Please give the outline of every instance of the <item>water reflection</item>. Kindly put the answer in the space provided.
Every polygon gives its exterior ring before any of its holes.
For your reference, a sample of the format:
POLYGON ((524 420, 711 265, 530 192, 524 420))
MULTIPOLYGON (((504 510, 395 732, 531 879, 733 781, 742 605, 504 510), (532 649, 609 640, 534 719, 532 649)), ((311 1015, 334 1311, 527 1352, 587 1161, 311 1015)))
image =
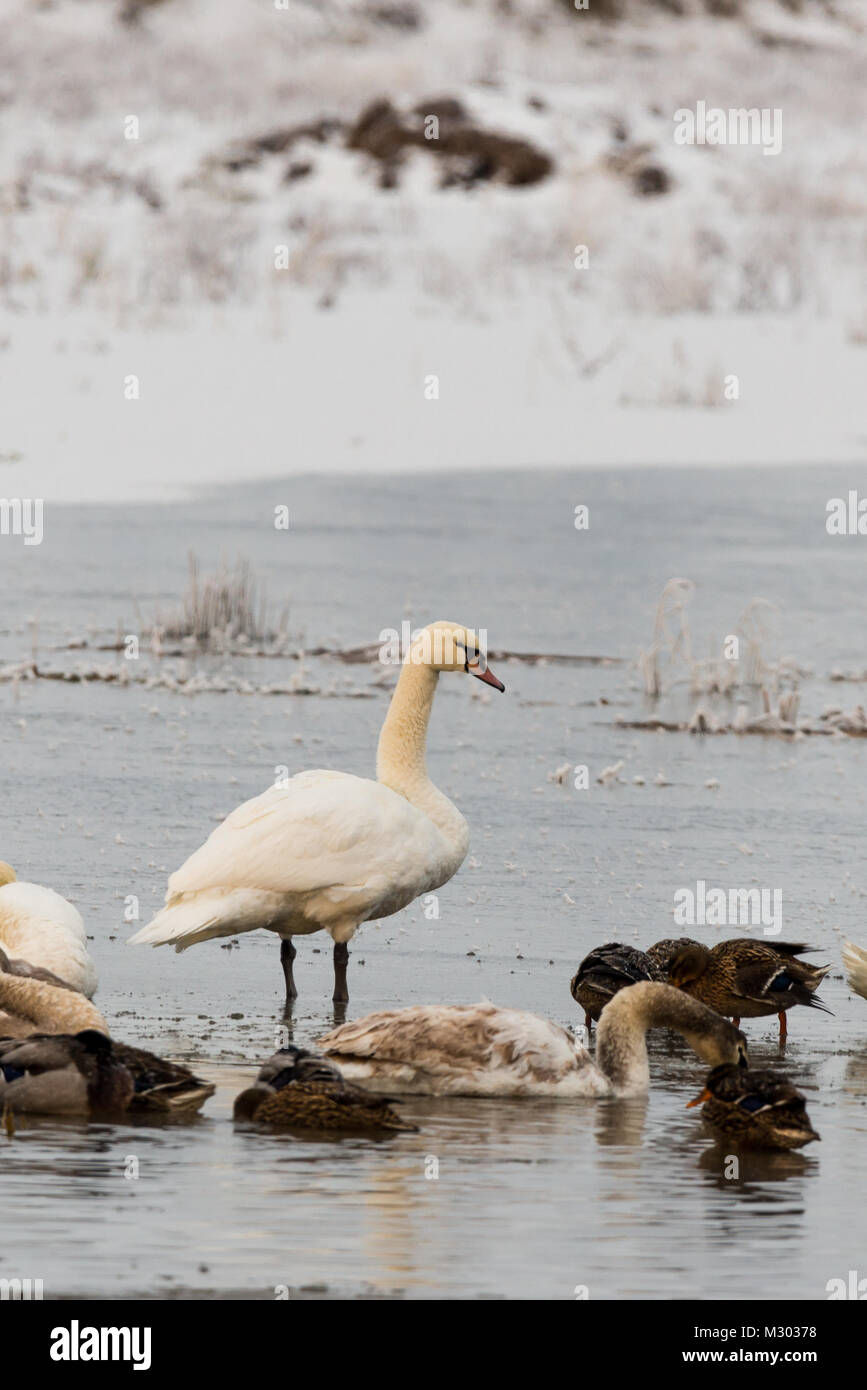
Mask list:
POLYGON ((756 1195, 750 1185, 768 1181, 783 1181, 793 1177, 818 1176, 819 1165, 816 1159, 797 1151, 786 1151, 739 1149, 729 1144, 714 1142, 698 1157, 698 1167, 715 1181, 715 1185, 721 1190, 749 1191, 750 1195, 756 1195))
MULTIPOLYGON (((266 1289, 287 1281, 293 1290, 451 1296, 527 1294, 526 1270, 532 1269, 534 1295, 569 1298, 576 1283, 588 1283, 592 1296, 723 1296, 730 1292, 731 1259, 749 1248, 757 1261, 738 1265, 738 1296, 768 1296, 760 1275, 768 1260, 755 1252, 773 1247, 775 1269, 786 1252, 779 1292, 799 1293, 811 1279, 811 1250, 849 1249, 839 1227, 825 1233, 812 1214, 824 1176, 821 1156, 742 1151, 733 1177, 727 1146, 710 1142, 683 1100, 694 1086, 694 1061, 662 1047, 654 1059, 656 1088, 646 1098, 570 1102, 411 1098, 404 1107, 421 1131, 380 1142, 357 1137, 316 1141, 237 1128, 229 1121, 232 1099, 252 1074, 248 1066, 207 1069, 219 1087, 208 1114, 192 1125, 85 1126, 75 1122, 36 1121, 2 1149, 4 1192, 17 1220, 6 1228, 0 1273, 24 1261, 52 1269, 54 1289, 104 1289, 107 1277, 118 1294, 156 1286, 170 1272, 173 1286, 201 1287, 205 1264, 210 1287, 266 1289), (124 1180, 124 1162, 131 1153, 139 1158, 140 1180, 124 1180), (110 1249, 97 1235, 108 1220, 114 1235, 110 1249)), ((851 1118, 862 1124, 862 1058, 849 1058, 845 1081, 857 1098, 851 1118)))
POLYGON ((598 1144, 602 1147, 625 1146, 641 1146, 643 1139, 649 1101, 647 1095, 618 1101, 610 1100, 602 1100, 596 1104, 596 1122, 595 1133, 598 1144))

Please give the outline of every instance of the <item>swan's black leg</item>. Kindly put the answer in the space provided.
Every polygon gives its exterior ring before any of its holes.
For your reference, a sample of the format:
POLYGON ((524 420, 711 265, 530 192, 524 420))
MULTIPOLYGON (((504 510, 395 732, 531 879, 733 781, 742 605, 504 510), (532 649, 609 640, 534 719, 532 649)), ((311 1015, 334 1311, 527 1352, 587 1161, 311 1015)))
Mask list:
POLYGON ((347 1003, 349 998, 347 983, 347 966, 349 957, 348 944, 344 943, 335 943, 333 952, 334 974, 334 984, 333 1003, 347 1003))
POLYGON ((287 1010, 291 1008, 292 1003, 297 996, 297 991, 294 980, 293 969, 293 964, 296 954, 291 938, 283 938, 281 942, 280 955, 285 981, 286 991, 286 1006, 287 1010))

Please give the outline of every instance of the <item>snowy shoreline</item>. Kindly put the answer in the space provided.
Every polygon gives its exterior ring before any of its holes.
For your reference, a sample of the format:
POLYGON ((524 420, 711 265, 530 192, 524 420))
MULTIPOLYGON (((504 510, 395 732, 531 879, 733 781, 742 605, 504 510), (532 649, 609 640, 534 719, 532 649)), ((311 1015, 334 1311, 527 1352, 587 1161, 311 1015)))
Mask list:
POLYGON ((866 77, 857 6, 808 4, 796 15, 774 0, 744 4, 739 20, 649 12, 615 25, 585 23, 551 0, 450 0, 397 31, 356 0, 311 5, 293 0, 285 12, 205 0, 146 7, 138 24, 121 24, 111 7, 68 0, 36 12, 22 0, 0 24, 0 82, 8 89, 6 142, 0 151, 3 333, 0 342, 0 493, 53 501, 175 500, 220 483, 308 474, 432 473, 491 468, 863 463, 867 454, 867 304, 862 264, 867 160, 853 110, 866 77), (783 111, 786 140, 772 160, 757 147, 678 146, 674 113, 703 102, 783 111), (465 136, 538 151, 534 183, 517 187, 470 155, 434 158, 414 127, 426 105, 464 112, 465 136), (390 163, 360 128, 377 99, 409 135, 390 163))
POLYGON ((587 377, 566 362, 545 361, 545 331, 538 317, 525 334, 509 338, 504 322, 457 323, 439 316, 425 319, 427 348, 419 347, 417 318, 390 295, 386 335, 372 342, 369 325, 384 313, 381 297, 348 296, 339 319, 309 307, 283 338, 258 333, 254 316, 233 315, 234 328, 111 333, 75 340, 67 317, 65 350, 58 350, 53 321, 28 320, 16 330, 17 350, 4 361, 3 459, 0 463, 0 491, 6 496, 35 496, 50 502, 171 501, 198 494, 203 488, 313 474, 422 474, 489 469, 863 463, 867 452, 867 399, 862 390, 865 348, 843 350, 833 326, 805 323, 798 332, 792 318, 651 320, 623 351, 624 360, 587 377), (741 400, 702 405, 709 381, 720 384, 734 362, 739 369, 741 400), (424 377, 439 366, 440 399, 425 399, 424 377), (123 382, 133 372, 140 382, 140 399, 125 399, 123 382), (625 391, 633 392, 635 404, 621 403, 625 391), (659 362, 670 362, 660 379, 659 362))

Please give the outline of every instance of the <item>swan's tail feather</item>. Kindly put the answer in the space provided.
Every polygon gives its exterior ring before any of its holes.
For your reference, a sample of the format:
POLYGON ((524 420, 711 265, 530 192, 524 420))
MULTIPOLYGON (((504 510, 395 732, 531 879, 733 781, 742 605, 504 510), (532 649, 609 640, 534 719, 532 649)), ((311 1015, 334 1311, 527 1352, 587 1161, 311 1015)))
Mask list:
POLYGON ((867 951, 850 942, 846 942, 843 951, 843 961, 848 973, 848 981, 851 988, 862 997, 867 998, 867 951))
POLYGON ((180 897, 169 903, 146 925, 129 938, 128 944, 156 945, 171 944, 178 953, 197 943, 216 937, 230 936, 249 929, 253 925, 266 925, 265 922, 250 923, 248 906, 246 913, 242 909, 241 894, 234 892, 211 892, 180 897))

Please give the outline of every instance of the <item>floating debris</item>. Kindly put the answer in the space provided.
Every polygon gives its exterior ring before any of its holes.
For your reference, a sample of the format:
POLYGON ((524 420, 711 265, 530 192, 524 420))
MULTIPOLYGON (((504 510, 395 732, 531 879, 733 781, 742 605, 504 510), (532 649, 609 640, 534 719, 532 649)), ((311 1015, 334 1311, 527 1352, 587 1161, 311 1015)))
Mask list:
POLYGON ((618 776, 624 765, 624 761, 620 760, 616 763, 608 767, 604 768, 597 778, 597 783, 604 785, 610 785, 623 780, 618 776))
POLYGON ((849 737, 867 737, 867 713, 860 705, 850 712, 837 711, 822 715, 818 723, 803 719, 796 725, 780 717, 779 713, 773 711, 745 719, 739 710, 733 722, 718 722, 715 727, 705 727, 699 730, 692 720, 666 720, 658 717, 630 720, 618 715, 615 720, 617 728, 657 732, 730 734, 775 736, 792 739, 814 736, 845 735, 849 737))
POLYGON ((572 765, 567 762, 548 774, 548 781, 563 785, 572 770, 572 765))
POLYGON ((0 684, 17 684, 23 681, 55 681, 71 684, 109 684, 165 691, 185 695, 208 693, 268 696, 318 696, 323 698, 366 699, 377 698, 373 689, 324 687, 308 682, 301 672, 296 672, 289 681, 257 684, 231 672, 212 674, 202 672, 188 673, 164 669, 140 673, 132 670, 128 663, 121 666, 79 664, 72 670, 45 669, 30 662, 0 668, 0 684))

